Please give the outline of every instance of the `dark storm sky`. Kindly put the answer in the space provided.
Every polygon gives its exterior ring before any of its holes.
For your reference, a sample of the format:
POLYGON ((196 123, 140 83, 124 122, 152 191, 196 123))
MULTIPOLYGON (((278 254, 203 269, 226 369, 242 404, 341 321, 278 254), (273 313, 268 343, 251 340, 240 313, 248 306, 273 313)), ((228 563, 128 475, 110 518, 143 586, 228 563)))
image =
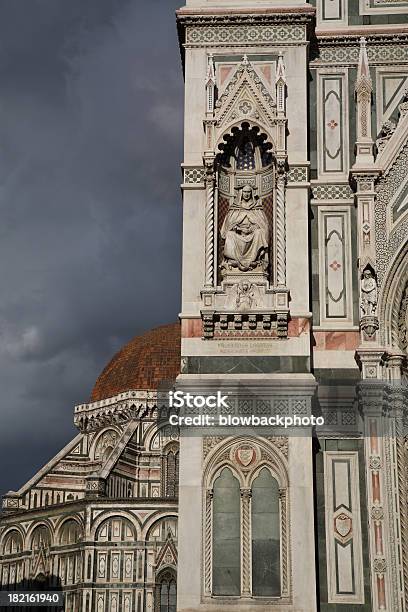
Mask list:
POLYGON ((0 0, 0 467, 0 494, 18 488, 76 434, 72 421, 73 405, 88 400, 95 378, 116 350, 128 339, 151 326, 176 320, 179 311, 181 234, 180 169, 182 142, 183 83, 173 10, 184 2, 172 0, 0 0))

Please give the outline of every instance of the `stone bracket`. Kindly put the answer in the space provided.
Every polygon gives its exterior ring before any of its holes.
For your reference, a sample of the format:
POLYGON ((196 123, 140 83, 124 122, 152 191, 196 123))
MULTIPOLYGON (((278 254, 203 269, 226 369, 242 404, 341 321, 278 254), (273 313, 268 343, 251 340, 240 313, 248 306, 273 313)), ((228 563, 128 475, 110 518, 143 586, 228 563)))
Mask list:
POLYGON ((285 311, 260 311, 244 312, 240 313, 231 311, 220 312, 214 311, 201 311, 201 316, 203 323, 203 339, 209 340, 214 339, 276 338, 277 339, 286 339, 288 335, 288 327, 289 313, 286 309, 285 311))

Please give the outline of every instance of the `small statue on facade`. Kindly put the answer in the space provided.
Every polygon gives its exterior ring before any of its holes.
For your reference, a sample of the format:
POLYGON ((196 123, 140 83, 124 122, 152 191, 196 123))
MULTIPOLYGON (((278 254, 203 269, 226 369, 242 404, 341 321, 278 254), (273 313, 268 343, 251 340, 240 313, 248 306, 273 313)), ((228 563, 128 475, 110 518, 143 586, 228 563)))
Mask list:
POLYGON ((386 120, 382 125, 378 137, 376 141, 376 145, 378 153, 381 153, 392 136, 396 128, 396 124, 391 120, 386 120))
POLYGON ((269 248, 269 222, 258 197, 254 195, 252 187, 247 184, 239 190, 238 196, 229 208, 221 228, 221 237, 225 240, 224 249, 224 257, 221 266, 223 273, 237 269, 242 272, 252 271, 258 268, 263 272, 267 270, 269 262, 268 254, 269 248))
POLYGON ((375 316, 377 306, 378 296, 377 283, 373 272, 368 266, 363 272, 361 284, 361 308, 362 316, 375 316))
POLYGON ((246 282, 242 282, 237 285, 236 307, 240 310, 247 310, 257 306, 256 298, 254 289, 252 284, 246 282))

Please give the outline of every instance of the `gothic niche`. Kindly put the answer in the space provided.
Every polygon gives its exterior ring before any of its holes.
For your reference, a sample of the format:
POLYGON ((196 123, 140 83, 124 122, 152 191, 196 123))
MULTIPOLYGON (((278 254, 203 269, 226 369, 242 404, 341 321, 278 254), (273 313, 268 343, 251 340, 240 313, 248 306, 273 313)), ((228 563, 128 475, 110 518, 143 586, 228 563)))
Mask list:
POLYGON ((366 339, 370 339, 374 337, 375 332, 377 331, 379 326, 376 314, 378 298, 378 290, 376 277, 374 269, 368 264, 363 271, 361 277, 361 297, 360 304, 361 314, 360 327, 365 335, 366 339))
POLYGON ((243 123, 240 128, 234 127, 230 134, 224 136, 224 142, 219 145, 221 153, 217 156, 218 178, 218 263, 219 281, 230 281, 242 283, 245 277, 254 281, 260 280, 264 282, 270 279, 271 267, 272 224, 273 206, 273 167, 272 146, 267 140, 267 136, 259 131, 258 127, 243 123))

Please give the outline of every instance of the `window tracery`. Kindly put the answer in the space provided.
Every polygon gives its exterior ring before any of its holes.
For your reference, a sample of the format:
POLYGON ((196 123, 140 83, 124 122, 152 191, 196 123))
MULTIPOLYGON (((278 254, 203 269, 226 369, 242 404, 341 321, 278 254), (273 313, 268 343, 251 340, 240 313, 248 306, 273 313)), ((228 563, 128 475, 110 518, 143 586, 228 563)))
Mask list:
POLYGON ((204 479, 205 492, 204 503, 204 592, 207 597, 219 596, 268 597, 278 602, 290 601, 290 569, 288 503, 288 483, 286 460, 278 448, 274 448, 269 442, 243 438, 239 441, 231 440, 212 450, 207 458, 204 479))
POLYGON ((165 447, 162 457, 162 467, 161 471, 162 479, 162 496, 173 498, 178 496, 179 470, 179 447, 178 443, 172 442, 165 447))

